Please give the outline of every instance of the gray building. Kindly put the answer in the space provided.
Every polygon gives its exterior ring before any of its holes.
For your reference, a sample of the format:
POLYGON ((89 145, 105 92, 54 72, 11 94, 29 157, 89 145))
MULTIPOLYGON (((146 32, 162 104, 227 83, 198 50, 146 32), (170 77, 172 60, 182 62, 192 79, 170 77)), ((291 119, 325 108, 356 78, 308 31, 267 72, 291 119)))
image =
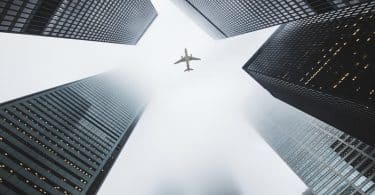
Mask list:
POLYGON ((136 124, 143 110, 144 104, 134 90, 121 91, 115 82, 109 80, 109 75, 104 74, 88 78, 14 100, 0 105, 0 193, 9 195, 16 194, 95 194, 99 188, 136 124))
POLYGON ((346 195, 375 194, 375 148, 323 122, 281 102, 263 104, 258 102, 258 106, 257 111, 252 118, 254 127, 264 139, 310 189, 313 194, 322 195, 346 195))
POLYGON ((359 5, 366 2, 370 2, 372 0, 261 0, 209 0, 171 0, 174 2, 185 12, 190 16, 214 38, 221 38, 230 37, 250 32, 277 25, 294 21, 311 16, 315 16, 320 14, 343 9, 353 5, 359 5))
POLYGON ((75 0, 0 0, 0 32, 27 34, 74 39, 126 44, 136 44, 156 17, 157 13, 150 0, 125 1, 121 0, 113 0, 109 1, 97 0, 83 0, 81 1, 75 0))

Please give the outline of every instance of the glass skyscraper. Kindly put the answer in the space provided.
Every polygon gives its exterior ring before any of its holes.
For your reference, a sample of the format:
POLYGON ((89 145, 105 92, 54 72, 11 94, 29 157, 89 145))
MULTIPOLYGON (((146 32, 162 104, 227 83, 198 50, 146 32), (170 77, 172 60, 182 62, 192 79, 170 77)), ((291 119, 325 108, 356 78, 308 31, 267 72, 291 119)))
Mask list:
POLYGON ((136 124, 143 110, 144 103, 133 90, 120 91, 117 83, 109 80, 110 75, 103 74, 78 81, 4 103, 0 105, 0 194, 10 195, 15 194, 93 194, 97 191, 136 124))
POLYGON ((367 4, 366 2, 371 2, 371 0, 264 0, 260 1, 254 0, 209 0, 173 0, 180 8, 190 16, 214 38, 221 38, 230 37, 250 32, 269 27, 290 22, 309 17, 337 10, 341 10, 354 5, 358 5, 363 6, 367 4))
POLYGON ((156 11, 150 0, 139 0, 135 1, 113 0, 109 1, 97 0, 24 0, 0 0, 0 32, 5 32, 27 34, 66 38, 114 43, 125 44, 136 44, 150 25, 157 15, 156 11))
POLYGON ((375 28, 374 19, 374 12, 375 0, 370 3, 352 6, 335 12, 331 12, 289 23, 281 26, 244 66, 244 70, 246 71, 275 97, 341 130, 374 146, 375 142, 374 130, 375 126, 375 59, 373 54, 375 50, 374 37, 375 28))
POLYGON ((294 108, 280 102, 273 103, 262 104, 256 113, 253 122, 254 127, 264 139, 273 149, 288 165, 310 189, 313 194, 322 195, 354 195, 375 194, 375 149, 371 146, 329 125, 294 108))

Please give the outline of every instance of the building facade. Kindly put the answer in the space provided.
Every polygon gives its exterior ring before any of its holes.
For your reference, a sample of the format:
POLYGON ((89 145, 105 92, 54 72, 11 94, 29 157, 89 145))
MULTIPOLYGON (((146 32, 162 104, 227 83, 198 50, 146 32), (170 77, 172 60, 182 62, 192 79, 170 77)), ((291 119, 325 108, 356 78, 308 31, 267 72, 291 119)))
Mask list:
POLYGON ((311 16, 315 16, 320 14, 343 9, 355 5, 365 4, 372 0, 264 0, 260 1, 254 0, 238 0, 234 1, 222 0, 214 0, 210 1, 204 0, 173 0, 180 8, 190 16, 214 38, 221 38, 230 37, 285 23, 294 21, 311 16))
POLYGON ((364 5, 353 6, 344 10, 323 14, 294 22, 281 26, 244 66, 244 70, 248 73, 273 95, 283 101, 349 134, 366 142, 371 145, 375 145, 375 101, 375 59, 373 54, 375 50, 374 37, 375 28, 374 19, 374 2, 364 5))
POLYGON ((0 32, 27 34, 74 39, 125 44, 136 44, 156 17, 157 13, 150 0, 125 1, 121 0, 104 1, 102 0, 82 0, 84 1, 72 0, 0 0, 0 32))
POLYGON ((95 194, 124 145, 143 111, 144 103, 137 98, 132 91, 121 92, 115 84, 108 80, 108 75, 99 75, 21 98, 0 105, 0 194, 29 194, 95 194))
POLYGON ((278 102, 278 104, 262 104, 262 106, 256 114, 255 119, 253 123, 254 127, 264 139, 271 147, 299 177, 310 189, 305 194, 324 195, 375 195, 375 148, 335 128, 288 105, 278 102))

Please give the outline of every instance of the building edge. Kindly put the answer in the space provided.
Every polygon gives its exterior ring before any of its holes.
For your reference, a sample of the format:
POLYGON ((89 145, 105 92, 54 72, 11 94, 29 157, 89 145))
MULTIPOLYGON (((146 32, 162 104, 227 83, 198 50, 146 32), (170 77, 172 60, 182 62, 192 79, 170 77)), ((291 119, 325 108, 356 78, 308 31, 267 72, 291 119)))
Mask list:
POLYGON ((97 175, 96 180, 92 183, 86 192, 83 193, 90 195, 93 194, 97 194, 97 193, 104 182, 107 176, 111 170, 117 159, 119 155, 123 149, 133 131, 141 118, 147 106, 147 104, 145 104, 138 113, 137 116, 133 121, 126 132, 125 132, 123 136, 119 141, 117 145, 114 149, 110 157, 102 168, 101 172, 97 175))

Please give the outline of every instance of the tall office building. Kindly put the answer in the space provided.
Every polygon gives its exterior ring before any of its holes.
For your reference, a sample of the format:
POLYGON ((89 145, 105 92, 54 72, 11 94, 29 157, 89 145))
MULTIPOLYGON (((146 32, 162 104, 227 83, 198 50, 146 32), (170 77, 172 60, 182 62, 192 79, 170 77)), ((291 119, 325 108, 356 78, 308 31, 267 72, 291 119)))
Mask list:
POLYGON ((108 75, 104 74, 61 86, 5 103, 0 105, 0 193, 9 195, 16 194, 95 194, 128 138, 141 114, 144 104, 132 90, 122 92, 116 84, 108 79, 108 75))
MULTIPOLYGON (((375 148, 329 125, 294 108, 280 102, 274 104, 269 102, 266 104, 259 104, 260 107, 252 118, 254 127, 264 139, 309 188, 309 191, 316 195, 375 195, 375 148)), ((305 194, 311 194, 307 190, 305 194)))
POLYGON ((150 0, 141 0, 133 1, 113 0, 109 1, 97 0, 22 0, 0 0, 0 32, 16 33, 47 36, 65 38, 125 44, 136 44, 145 32, 157 15, 156 11, 150 0))
POLYGON ((277 25, 290 22, 311 16, 313 16, 336 10, 344 9, 353 5, 360 5, 364 6, 372 0, 261 0, 263 1, 255 0, 214 0, 210 1, 204 0, 173 0, 180 8, 190 16, 204 29, 214 38, 221 38, 230 37, 250 32, 277 25))
POLYGON ((375 69, 374 42, 375 36, 374 9, 375 1, 364 6, 360 5, 339 11, 328 13, 294 22, 281 26, 245 65, 244 69, 274 96, 331 125, 349 134, 366 142, 371 145, 375 145, 375 69), (342 18, 335 19, 338 15, 342 18))

